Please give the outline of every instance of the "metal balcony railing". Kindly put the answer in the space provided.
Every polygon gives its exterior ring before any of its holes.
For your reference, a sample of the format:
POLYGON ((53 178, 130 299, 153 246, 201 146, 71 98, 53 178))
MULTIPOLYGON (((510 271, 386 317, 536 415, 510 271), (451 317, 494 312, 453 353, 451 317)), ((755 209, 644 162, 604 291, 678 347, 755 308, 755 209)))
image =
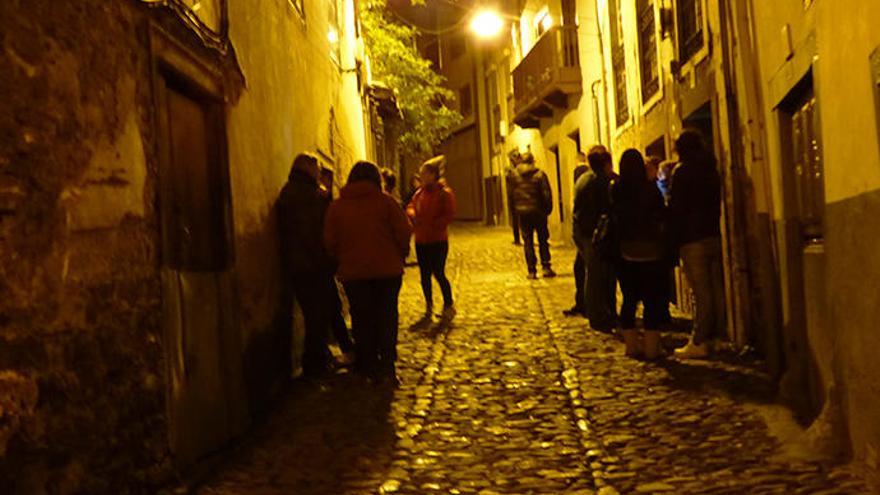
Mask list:
POLYGON ((536 127, 539 118, 552 116, 553 108, 566 108, 568 104, 568 95, 582 93, 581 74, 579 64, 578 35, 576 26, 555 26, 543 34, 527 55, 513 71, 516 123, 523 127, 536 127))

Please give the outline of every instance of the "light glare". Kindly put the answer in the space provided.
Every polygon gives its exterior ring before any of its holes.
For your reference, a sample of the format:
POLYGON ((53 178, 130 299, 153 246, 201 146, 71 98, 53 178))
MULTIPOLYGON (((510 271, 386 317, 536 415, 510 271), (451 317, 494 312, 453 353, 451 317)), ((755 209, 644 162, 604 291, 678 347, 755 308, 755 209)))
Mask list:
POLYGON ((482 38, 491 38, 497 36, 502 29, 504 23, 500 15, 495 12, 488 10, 483 10, 474 17, 471 23, 471 29, 476 35, 482 38))

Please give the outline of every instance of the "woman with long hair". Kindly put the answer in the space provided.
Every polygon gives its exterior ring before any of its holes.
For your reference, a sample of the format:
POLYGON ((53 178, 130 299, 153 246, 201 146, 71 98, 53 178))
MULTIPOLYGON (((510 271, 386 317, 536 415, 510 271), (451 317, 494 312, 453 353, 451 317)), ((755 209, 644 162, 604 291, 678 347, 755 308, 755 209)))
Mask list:
POLYGON ((616 270, 623 294, 623 300, 620 316, 620 325, 626 348, 626 355, 633 357, 643 355, 645 359, 652 360, 660 357, 660 326, 662 322, 662 307, 664 298, 663 285, 666 281, 665 205, 660 191, 648 177, 644 160, 640 152, 634 149, 627 149, 620 159, 620 177, 611 188, 612 212, 616 223, 619 246, 619 255, 616 270), (644 337, 642 346, 636 326, 635 315, 639 301, 644 304, 644 337))
POLYGON ((378 166, 362 160, 354 165, 338 200, 332 203, 327 213, 324 231, 325 242, 328 250, 337 263, 337 276, 342 282, 349 301, 355 342, 355 371, 374 379, 396 382, 396 349, 399 319, 398 299, 411 232, 410 224, 398 202, 382 190, 382 179, 378 166))
POLYGON ((442 177, 442 166, 446 158, 442 155, 426 161, 421 167, 419 174, 421 185, 407 206, 407 213, 413 223, 415 237, 417 261, 420 269, 421 281, 426 307, 424 320, 431 320, 433 305, 432 278, 436 279, 441 289, 443 300, 442 318, 447 321, 454 317, 455 312, 451 285, 445 273, 445 267, 449 249, 448 236, 448 227, 454 217, 456 208, 454 192, 446 184, 442 177))

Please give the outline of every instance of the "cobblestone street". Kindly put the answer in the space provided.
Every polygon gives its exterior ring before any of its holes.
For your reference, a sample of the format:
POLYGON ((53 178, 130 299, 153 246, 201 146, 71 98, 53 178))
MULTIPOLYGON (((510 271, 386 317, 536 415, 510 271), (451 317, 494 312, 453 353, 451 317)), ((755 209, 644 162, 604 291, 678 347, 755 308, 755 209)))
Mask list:
MULTIPOLYGON (((521 249, 511 245, 509 230, 460 227, 453 231, 448 272, 456 292, 458 315, 450 327, 414 327, 424 308, 416 269, 408 268, 402 292, 399 371, 403 385, 396 391, 367 386, 349 374, 337 375, 320 384, 295 382, 277 407, 196 491, 204 495, 245 494, 550 494, 678 493, 683 494, 827 494, 864 493, 857 476, 846 467, 789 453, 764 424, 772 401, 772 383, 731 354, 713 362, 682 363, 671 359, 654 365, 625 358, 617 338, 587 329, 585 320, 561 315, 573 302, 572 249, 553 245, 554 267, 561 275, 554 279, 526 280, 521 249)), ((684 339, 682 334, 666 335, 667 348, 684 339)))

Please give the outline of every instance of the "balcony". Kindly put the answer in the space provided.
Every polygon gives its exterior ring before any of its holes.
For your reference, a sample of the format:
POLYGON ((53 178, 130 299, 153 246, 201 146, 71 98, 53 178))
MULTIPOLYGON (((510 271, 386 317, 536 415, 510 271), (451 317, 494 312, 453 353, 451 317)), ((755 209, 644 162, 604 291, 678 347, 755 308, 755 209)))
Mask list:
POLYGON ((568 105, 568 95, 582 93, 582 81, 579 60, 577 26, 554 26, 542 36, 527 55, 513 71, 515 124, 525 128, 538 127, 540 123, 540 118, 553 116, 553 108, 565 109, 568 105))

